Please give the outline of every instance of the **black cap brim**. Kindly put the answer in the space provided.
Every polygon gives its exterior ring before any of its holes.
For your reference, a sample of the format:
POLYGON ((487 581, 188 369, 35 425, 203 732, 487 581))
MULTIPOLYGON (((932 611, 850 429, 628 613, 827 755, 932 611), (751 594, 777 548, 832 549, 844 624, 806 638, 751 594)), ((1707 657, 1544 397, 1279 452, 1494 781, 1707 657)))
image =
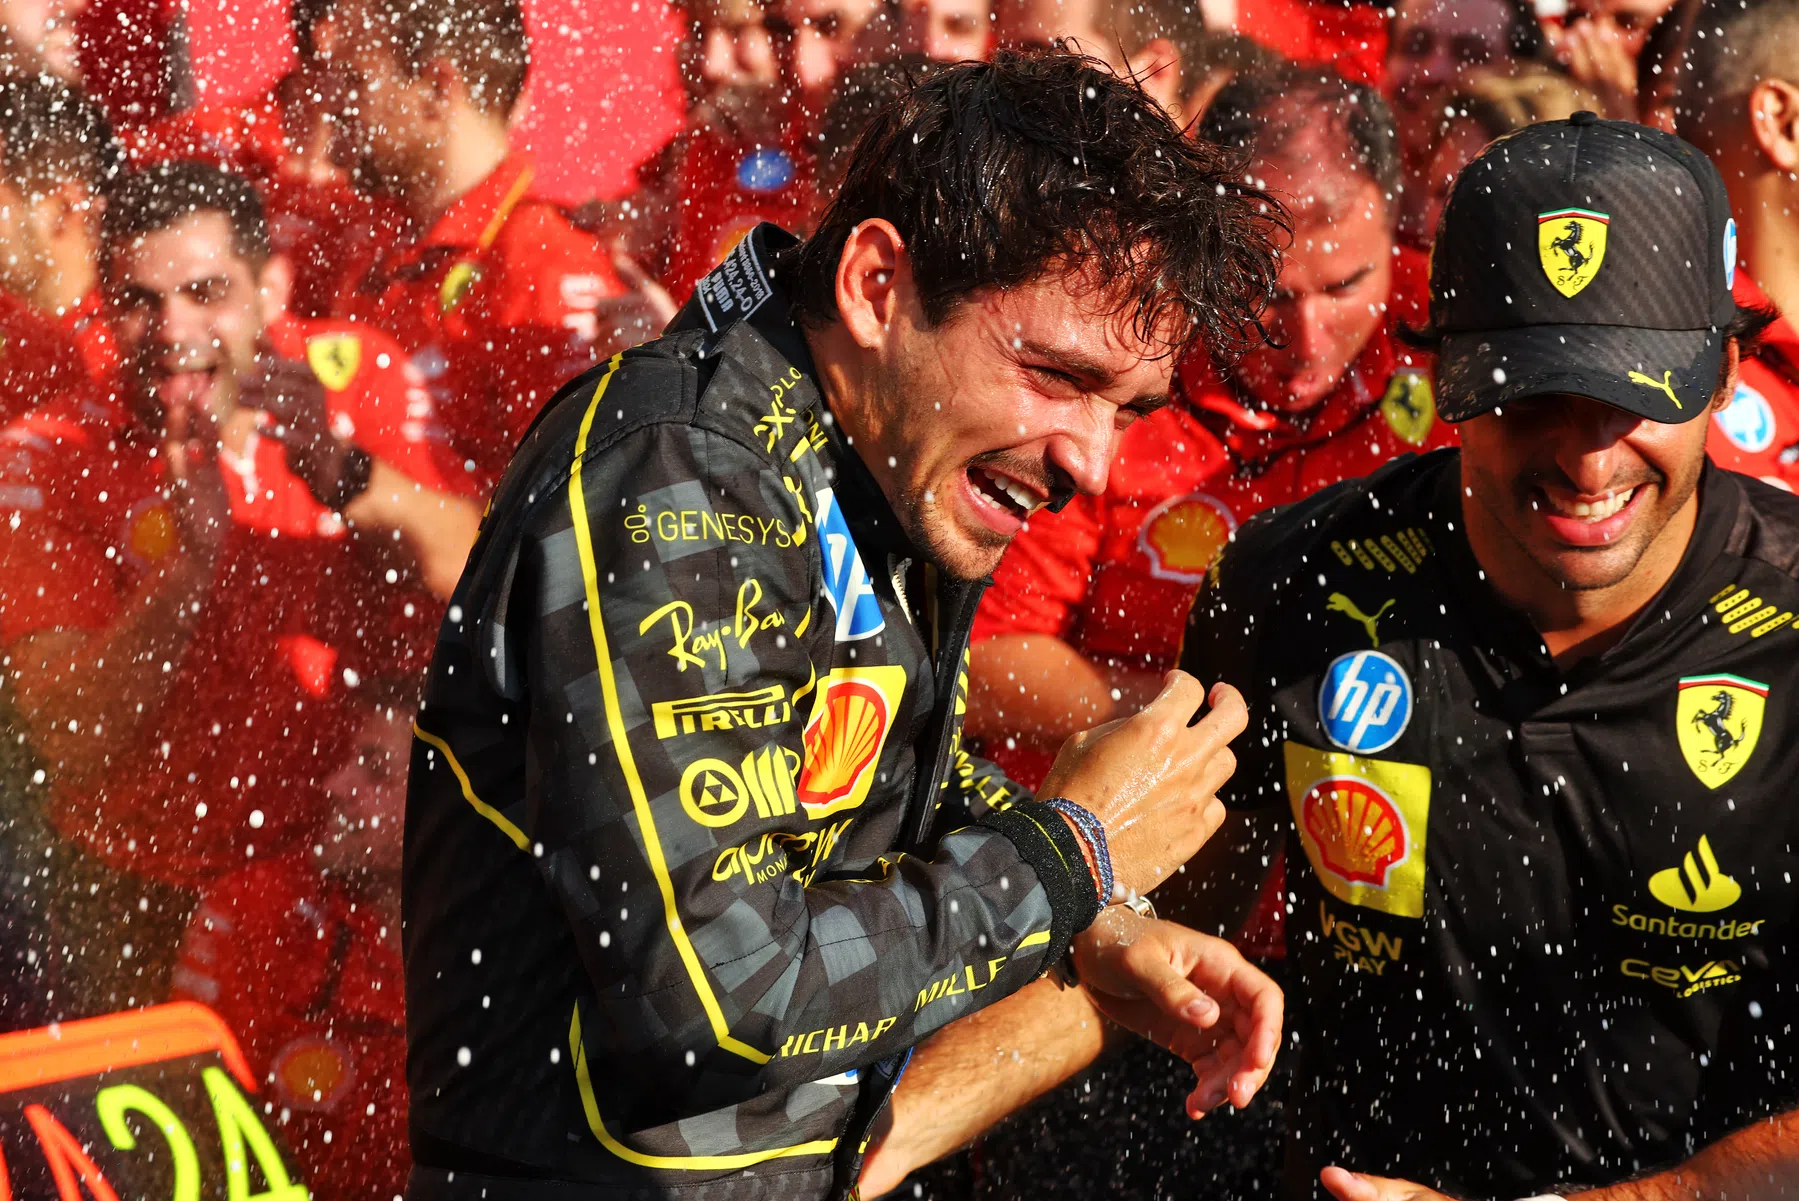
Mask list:
POLYGON ((1682 424, 1704 414, 1716 387, 1725 344, 1722 330, 1667 330, 1595 325, 1541 325, 1477 333, 1444 334, 1438 352, 1437 410, 1444 421, 1461 422, 1508 404, 1551 393, 1591 397, 1640 417, 1665 424, 1682 424))

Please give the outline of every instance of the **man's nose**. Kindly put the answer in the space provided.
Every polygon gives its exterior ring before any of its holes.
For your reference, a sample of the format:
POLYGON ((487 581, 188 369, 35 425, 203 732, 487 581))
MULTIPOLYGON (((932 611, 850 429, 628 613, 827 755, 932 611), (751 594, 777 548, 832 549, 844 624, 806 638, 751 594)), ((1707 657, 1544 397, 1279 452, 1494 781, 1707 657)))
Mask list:
POLYGON ((1307 294, 1299 297, 1294 306, 1294 314, 1288 334, 1293 351, 1302 361, 1312 362, 1322 357, 1329 341, 1330 319, 1327 297, 1315 294, 1307 294))
POLYGON ((1105 490, 1116 445, 1117 430, 1110 421, 1094 420, 1077 430, 1064 431, 1051 440, 1048 457, 1050 466, 1064 478, 1052 481, 1052 487, 1070 485, 1080 492, 1096 496, 1105 490))
POLYGON ((1559 402, 1565 405, 1557 433, 1557 464, 1575 487, 1587 492, 1599 492, 1610 486, 1617 477, 1622 460, 1630 454, 1625 439, 1641 422, 1641 418, 1593 399, 1568 397, 1559 402))

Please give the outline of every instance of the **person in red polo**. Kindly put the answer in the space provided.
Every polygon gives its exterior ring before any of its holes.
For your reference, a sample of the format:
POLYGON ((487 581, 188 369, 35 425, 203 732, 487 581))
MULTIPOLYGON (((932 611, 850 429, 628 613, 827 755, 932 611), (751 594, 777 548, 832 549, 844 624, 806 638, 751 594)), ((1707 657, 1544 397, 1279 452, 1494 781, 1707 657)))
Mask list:
POLYGON ((358 725, 358 684, 374 672, 422 669, 442 607, 472 543, 480 514, 428 400, 392 339, 347 322, 302 320, 282 313, 288 268, 270 252, 261 207, 248 182, 192 162, 165 166, 129 179, 107 210, 108 289, 123 352, 122 393, 69 397, 18 419, 0 437, 7 514, 0 518, 0 624, 15 711, 49 780, 48 820, 71 845, 118 876, 110 893, 121 911, 64 915, 68 946, 89 951, 68 973, 145 972, 129 996, 150 1001, 193 890, 252 860, 312 846, 326 812, 319 784, 342 760, 358 725), (166 889, 160 912, 132 913, 138 878, 166 889))
POLYGON ((971 666, 970 732, 983 738, 987 754, 1026 784, 1041 780, 1062 740, 1076 729, 1132 711, 1154 693, 1153 681, 1177 660, 1186 612, 1214 557, 1243 519, 1403 455, 1452 442, 1453 430, 1435 420, 1426 358, 1397 339, 1400 326, 1423 318, 1417 286, 1421 261, 1395 253, 1391 202, 1398 167, 1391 117, 1373 90, 1312 69, 1277 67, 1238 75, 1213 101, 1199 136, 1254 149, 1253 175, 1287 204, 1295 229, 1266 324, 1275 340, 1221 374, 1202 352, 1180 366, 1174 402, 1124 433, 1105 494, 1077 499, 1059 514, 1036 514, 1008 552, 977 615, 971 666))
POLYGON ((122 140, 132 161, 139 165, 189 160, 209 162, 248 177, 257 188, 268 216, 272 248, 291 263, 295 279, 287 308, 298 316, 327 316, 333 309, 352 248, 391 245, 407 236, 407 216, 390 197, 352 186, 341 110, 348 101, 346 81, 332 63, 337 27, 331 12, 337 0, 295 0, 289 11, 297 64, 263 93, 244 98, 206 102, 151 123, 126 129, 122 140))
POLYGON ((1787 50, 1799 34, 1799 10, 1765 0, 1704 4, 1694 26, 1713 33, 1690 41, 1679 77, 1676 108, 1677 131, 1712 158, 1724 180, 1734 217, 1720 251, 1734 276, 1733 292, 1740 304, 1774 310, 1779 315, 1741 366, 1733 401, 1713 414, 1706 450, 1716 464, 1790 489, 1799 488, 1799 327, 1799 255, 1799 131, 1792 116, 1799 101, 1799 66, 1787 50))

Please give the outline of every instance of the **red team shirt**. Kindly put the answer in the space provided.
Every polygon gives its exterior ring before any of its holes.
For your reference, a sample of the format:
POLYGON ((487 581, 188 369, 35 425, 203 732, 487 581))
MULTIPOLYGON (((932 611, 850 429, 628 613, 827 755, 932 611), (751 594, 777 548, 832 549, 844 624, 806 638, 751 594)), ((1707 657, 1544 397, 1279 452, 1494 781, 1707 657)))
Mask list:
MULTIPOLYGON (((305 844, 324 816, 318 783, 348 754, 361 714, 354 684, 372 672, 418 668, 431 647, 437 608, 422 590, 378 586, 347 537, 341 517, 317 503, 273 440, 253 437, 242 458, 220 452, 234 520, 213 586, 160 716, 135 754, 110 773, 101 795, 55 794, 50 814, 59 831, 115 866, 176 885, 195 886, 262 855, 305 844)), ((178 537, 152 438, 115 399, 88 394, 56 401, 0 431, 0 514, 0 639, 9 645, 42 630, 103 628, 113 623, 178 537)), ((410 379, 398 347, 383 335, 345 323, 283 318, 267 334, 277 354, 307 359, 325 384, 334 425, 370 453, 428 488, 461 492, 467 487, 434 420, 428 396, 410 379)))
MULTIPOLYGON (((80 347, 71 339, 68 330, 12 294, 0 290, 0 426, 53 397, 86 390, 90 382, 88 367, 80 347)), ((4 508, 5 500, 0 495, 0 508, 4 508)))
POLYGON ((314 1197, 343 1201, 387 1201, 403 1192, 407 1170, 404 1008, 398 922, 347 883, 321 874, 301 853, 257 863, 209 887, 187 928, 174 978, 174 998, 197 1000, 213 1008, 232 1028, 258 1077, 269 1082, 268 1098, 289 1114, 282 1127, 283 1140, 301 1168, 314 1197))
MULTIPOLYGON (((1742 361, 1736 391, 1729 406, 1712 414, 1706 450, 1716 464, 1792 490, 1799 485, 1799 331, 1783 314, 1766 332, 1757 354, 1742 361)), ((1772 308, 1770 300, 1740 269, 1733 290, 1740 305, 1772 308)))
POLYGON ((286 135, 280 98, 274 90, 244 102, 204 104, 121 135, 135 165, 192 159, 208 162, 244 175, 255 185, 263 201, 273 249, 288 258, 294 269, 294 289, 288 306, 296 315, 318 317, 332 312, 348 257, 373 247, 390 246, 404 238, 408 222, 397 205, 354 188, 342 179, 321 180, 305 177, 286 135))
POLYGON ((89 375, 94 381, 106 385, 116 379, 120 363, 120 357, 114 336, 107 320, 105 303, 100 291, 89 292, 60 317, 60 326, 78 350, 89 375))

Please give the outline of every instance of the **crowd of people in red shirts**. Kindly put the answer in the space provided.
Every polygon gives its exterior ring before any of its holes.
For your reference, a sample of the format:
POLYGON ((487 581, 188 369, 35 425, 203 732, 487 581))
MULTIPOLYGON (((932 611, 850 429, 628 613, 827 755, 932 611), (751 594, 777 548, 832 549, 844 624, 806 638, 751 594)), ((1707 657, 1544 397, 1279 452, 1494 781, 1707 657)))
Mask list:
MULTIPOLYGON (((967 731, 1023 783, 1036 784, 1063 738, 1145 701, 1177 657, 1187 603, 1239 522, 1401 455, 1455 442, 1433 407, 1430 360, 1406 339, 1424 320, 1429 239, 1449 180, 1492 137, 1582 108, 1668 127, 1695 2, 1580 0, 1566 13, 1511 0, 1399 0, 1395 8, 1333 0, 689 0, 675 12, 685 128, 637 166, 638 190, 573 199, 519 136, 521 100, 544 42, 522 0, 291 0, 292 66, 271 87, 142 118, 81 72, 76 3, 0 0, 0 838, 0 1022, 15 1029, 188 997, 214 1008, 241 1039, 317 1197, 396 1197, 406 1169, 398 876, 406 756, 419 677, 490 492, 531 420, 566 380, 661 329, 699 277, 762 220, 803 231, 817 219, 868 115, 934 64, 1066 41, 1138 80, 1193 135, 1242 147, 1252 179, 1286 204, 1293 224, 1262 348, 1220 373, 1202 351, 1178 369, 1178 401, 1129 430, 1105 492, 1033 518, 1004 560, 975 627, 967 731)), ((1792 115, 1781 132, 1723 121, 1679 131, 1715 156, 1734 195, 1741 299, 1799 313, 1792 115)), ((1715 461, 1789 487, 1799 478, 1799 329, 1783 319, 1771 331, 1709 435, 1715 461)), ((1280 905, 1269 903, 1241 937, 1263 955, 1280 954, 1280 905)), ((604 107, 606 78, 561 95, 604 107)))

